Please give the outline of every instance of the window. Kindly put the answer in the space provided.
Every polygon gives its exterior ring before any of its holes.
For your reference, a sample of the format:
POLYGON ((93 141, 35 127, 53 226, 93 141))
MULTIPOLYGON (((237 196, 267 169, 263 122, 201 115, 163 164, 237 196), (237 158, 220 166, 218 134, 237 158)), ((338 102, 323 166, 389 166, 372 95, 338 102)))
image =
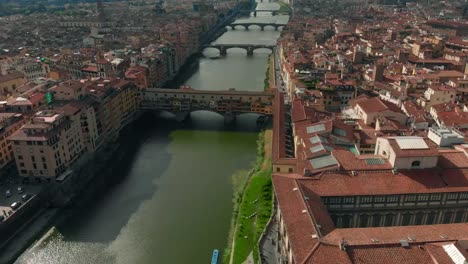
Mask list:
POLYGON ((377 196, 374 198, 374 202, 377 203, 384 203, 385 201, 385 196, 377 196))
POLYGON ((384 226, 391 226, 393 225, 393 221, 395 217, 395 215, 393 214, 387 214, 385 217, 384 226))
POLYGON ((360 203, 363 204, 371 204, 373 200, 373 197, 371 196, 364 196, 360 198, 360 203))
POLYGON ((403 214, 402 222, 401 225, 404 226, 408 226, 410 223, 411 219, 411 215, 410 213, 407 213, 403 214))
POLYGON ((344 197, 343 200, 343 204, 354 204, 355 199, 353 198, 355 197, 344 197))
POLYGON ((387 203, 396 203, 398 202, 398 198, 400 198, 396 195, 391 195, 393 196, 387 196, 387 203))
POLYGON ((426 224, 429 225, 434 224, 436 223, 436 219, 437 215, 435 212, 432 212, 428 214, 427 217, 426 224))
POLYGON ((419 167, 420 165, 420 161, 413 161, 411 165, 413 167, 419 167))
POLYGON ((447 196, 447 200, 456 200, 458 195, 458 193, 448 193, 447 196))
POLYGON ((18 155, 18 159, 21 160, 23 160, 23 156, 22 155, 18 155))
POLYGON ((415 225, 421 225, 422 223, 423 218, 424 214, 425 213, 420 213, 422 212, 418 213, 417 213, 415 217, 414 224, 415 225))
POLYGON ((452 212, 446 212, 444 215, 443 223, 446 224, 451 223, 451 219, 453 214, 452 212))
POLYGON ((429 199, 429 195, 427 194, 422 194, 418 196, 418 201, 427 201, 429 199))
POLYGON ((344 215, 342 218, 342 226, 343 228, 347 228, 351 227, 352 216, 350 215, 344 215))
POLYGON ((455 215, 455 217, 454 222, 457 223, 461 223, 463 221, 463 217, 464 211, 457 211, 455 215))
POLYGON ((341 197, 330 197, 329 199, 329 203, 332 204, 341 204, 341 197))
POLYGON ((379 227, 380 225, 381 219, 381 215, 379 214, 375 214, 374 216, 373 214, 372 225, 374 227, 379 227))
POLYGON ((276 170, 276 172, 280 172, 280 167, 277 167, 276 170))
POLYGON ((430 197, 430 201, 440 201, 441 199, 441 194, 431 194, 430 197))
POLYGON ((361 216, 360 214, 359 221, 359 227, 367 227, 368 217, 369 219, 368 215, 364 214, 362 214, 361 216))
POLYGON ((416 195, 406 195, 405 198, 405 202, 415 202, 416 200, 416 195))

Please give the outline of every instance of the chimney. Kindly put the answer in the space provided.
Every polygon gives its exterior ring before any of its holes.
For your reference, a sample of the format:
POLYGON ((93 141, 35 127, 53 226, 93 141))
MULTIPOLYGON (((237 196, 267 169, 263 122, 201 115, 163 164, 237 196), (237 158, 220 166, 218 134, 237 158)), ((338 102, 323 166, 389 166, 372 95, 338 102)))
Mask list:
POLYGON ((342 238, 339 244, 339 246, 340 250, 345 251, 346 251, 346 250, 348 243, 343 239, 345 238, 342 238))

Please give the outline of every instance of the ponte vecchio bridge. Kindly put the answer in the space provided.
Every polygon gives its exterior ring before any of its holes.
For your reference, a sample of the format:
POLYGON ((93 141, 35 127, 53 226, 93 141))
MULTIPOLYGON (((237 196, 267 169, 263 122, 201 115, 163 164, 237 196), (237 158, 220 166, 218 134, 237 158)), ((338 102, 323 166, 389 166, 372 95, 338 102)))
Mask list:
POLYGON ((249 56, 253 56, 254 52, 254 50, 259 49, 268 49, 272 51, 273 53, 275 46, 276 45, 256 44, 210 44, 204 46, 203 49, 210 48, 214 48, 219 50, 221 56, 226 56, 227 54, 227 50, 233 48, 239 48, 244 49, 247 51, 247 55, 249 56))
POLYGON ((178 119, 184 119, 190 112, 202 110, 215 112, 221 114, 228 120, 234 120, 237 115, 243 113, 255 113, 265 115, 272 115, 275 92, 261 92, 239 91, 232 89, 221 91, 213 91, 197 90, 187 87, 183 88, 177 89, 149 88, 142 91, 142 100, 140 106, 141 109, 154 110, 160 110, 175 113, 178 119))
POLYGON ((249 30, 249 27, 254 26, 258 26, 262 31, 266 28, 264 27, 271 27, 275 29, 276 31, 281 27, 287 26, 285 25, 287 24, 271 23, 252 22, 234 22, 229 25, 234 31, 238 25, 244 27, 245 30, 249 30))

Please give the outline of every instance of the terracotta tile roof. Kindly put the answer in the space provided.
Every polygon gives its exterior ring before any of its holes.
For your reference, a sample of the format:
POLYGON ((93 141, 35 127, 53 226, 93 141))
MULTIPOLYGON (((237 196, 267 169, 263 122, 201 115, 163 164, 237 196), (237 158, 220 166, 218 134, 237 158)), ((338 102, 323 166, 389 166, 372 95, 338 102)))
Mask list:
POLYGON ((439 160, 439 165, 445 168, 468 168, 468 156, 464 152, 455 150, 439 150, 440 155, 439 160))
POLYGON ((375 129, 361 129, 353 133, 355 137, 359 142, 365 144, 376 144, 377 137, 382 133, 375 131, 375 129))
POLYGON ((429 254, 421 249, 416 244, 404 249, 400 244, 396 245, 384 245, 376 246, 378 245, 350 247, 348 251, 349 256, 353 264, 369 264, 373 263, 386 264, 411 264, 420 263, 429 264, 431 263, 436 264, 432 260, 429 254))
POLYGON ((307 257, 311 251, 318 242, 318 238, 312 238, 312 235, 317 234, 314 225, 310 216, 307 212, 307 207, 301 194, 298 188, 295 180, 285 176, 273 175, 272 178, 278 205, 281 211, 285 226, 293 252, 295 263, 302 263, 307 257), (302 212, 306 209, 306 213, 302 212))
POLYGON ((359 171, 363 170, 367 171, 376 170, 391 170, 392 168, 391 164, 386 159, 377 157, 373 155, 361 155, 357 156, 353 153, 347 150, 334 150, 332 153, 342 169, 348 171, 359 171), (373 160, 378 159, 382 161, 382 164, 372 164, 372 162, 368 162, 369 158, 373 160))
POLYGON ((89 65, 84 67, 83 66, 82 71, 92 72, 96 72, 98 71, 97 66, 93 66, 89 65))
POLYGON ((7 82, 12 80, 24 78, 24 74, 18 71, 13 71, 5 75, 0 75, 0 83, 7 82))
POLYGON ((443 242, 441 243, 434 243, 426 244, 424 248, 425 248, 428 253, 433 259, 437 261, 436 263, 439 264, 454 264, 453 260, 450 257, 447 253, 442 246, 445 245, 449 245, 454 243, 450 242, 443 242))
POLYGON ((351 264, 353 263, 346 252, 341 250, 337 246, 320 243, 314 250, 311 255, 305 263, 306 264, 322 264, 320 263, 327 264, 351 264))
POLYGON ((357 176, 352 176, 350 172, 328 172, 316 177, 302 178, 298 180, 305 188, 316 193, 321 196, 341 196, 364 195, 385 195, 398 194, 448 192, 468 191, 468 169, 460 169, 458 170, 450 169, 438 171, 431 169, 420 169, 418 170, 400 170, 398 174, 393 174, 391 170, 373 171, 360 171, 357 176))
POLYGON ((360 106, 364 112, 368 113, 372 113, 381 112, 389 109, 388 108, 387 106, 383 101, 376 97, 374 97, 366 100, 362 100, 356 103, 356 104, 360 106))
POLYGON ((464 223, 460 223, 456 224, 444 224, 430 225, 408 226, 378 227, 356 228, 350 228, 336 229, 321 239, 324 242, 338 245, 339 241, 345 239, 349 246, 358 246, 390 244, 396 244, 400 246, 400 240, 408 240, 408 236, 414 237, 416 241, 407 241, 411 244, 428 243, 460 240, 468 238, 468 224, 464 223), (380 240, 376 243, 372 242, 372 238, 380 240), (441 235, 447 237, 442 239, 441 235))

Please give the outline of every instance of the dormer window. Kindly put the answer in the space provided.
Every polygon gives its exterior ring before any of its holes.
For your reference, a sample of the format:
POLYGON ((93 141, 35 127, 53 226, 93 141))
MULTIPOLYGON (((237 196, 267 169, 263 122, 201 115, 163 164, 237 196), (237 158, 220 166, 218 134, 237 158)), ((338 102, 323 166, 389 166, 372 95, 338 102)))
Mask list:
POLYGON ((411 167, 420 167, 420 161, 413 161, 411 165, 411 167))

